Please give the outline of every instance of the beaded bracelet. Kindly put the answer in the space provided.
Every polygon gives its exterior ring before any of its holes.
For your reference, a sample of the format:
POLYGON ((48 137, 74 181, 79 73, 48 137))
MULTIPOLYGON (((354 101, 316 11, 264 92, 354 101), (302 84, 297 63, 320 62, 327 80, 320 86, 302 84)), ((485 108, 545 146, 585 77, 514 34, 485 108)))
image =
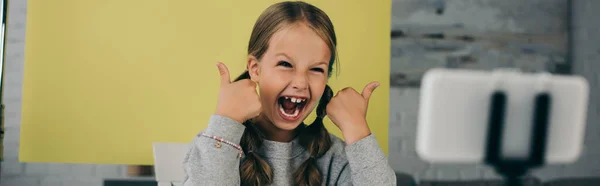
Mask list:
POLYGON ((223 139, 216 136, 212 136, 204 133, 201 133, 199 134, 205 137, 213 139, 217 141, 216 146, 217 148, 221 148, 221 143, 225 143, 235 148, 239 151, 239 158, 241 158, 243 154, 242 148, 238 145, 229 141, 223 139))

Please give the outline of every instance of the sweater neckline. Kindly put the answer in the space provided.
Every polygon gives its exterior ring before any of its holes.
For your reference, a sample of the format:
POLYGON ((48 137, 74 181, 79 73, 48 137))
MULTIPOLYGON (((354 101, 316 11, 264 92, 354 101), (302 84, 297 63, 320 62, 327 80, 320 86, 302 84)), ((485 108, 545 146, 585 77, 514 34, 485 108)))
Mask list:
POLYGON ((296 157, 301 154, 304 150, 304 148, 300 145, 299 141, 299 137, 295 137, 292 141, 288 142, 282 142, 274 141, 263 139, 263 141, 260 149, 259 154, 264 157, 275 158, 286 159, 290 159, 296 157))

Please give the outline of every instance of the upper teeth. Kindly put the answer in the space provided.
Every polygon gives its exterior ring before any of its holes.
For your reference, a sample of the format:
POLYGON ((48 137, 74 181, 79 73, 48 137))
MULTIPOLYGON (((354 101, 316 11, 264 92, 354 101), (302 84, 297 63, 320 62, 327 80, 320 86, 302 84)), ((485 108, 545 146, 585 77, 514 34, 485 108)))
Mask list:
MULTIPOLYGON (((295 103, 299 103, 305 101, 305 99, 299 98, 291 98, 291 102, 295 103)), ((285 97, 285 99, 290 99, 290 97, 285 97)))

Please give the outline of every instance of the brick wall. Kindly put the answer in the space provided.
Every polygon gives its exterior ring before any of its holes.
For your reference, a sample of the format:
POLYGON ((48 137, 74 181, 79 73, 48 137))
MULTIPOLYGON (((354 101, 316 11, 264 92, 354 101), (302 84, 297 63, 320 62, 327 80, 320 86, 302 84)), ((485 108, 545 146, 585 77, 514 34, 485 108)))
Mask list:
MULTIPOLYGON (((476 0, 447 1, 441 0, 420 1, 415 0, 393 0, 393 30, 403 30, 393 42, 392 77, 393 87, 390 93, 390 161, 395 170, 413 175, 418 179, 459 179, 496 178, 494 172, 482 165, 451 165, 445 166, 431 165, 419 160, 413 147, 417 120, 418 93, 418 78, 425 69, 435 66, 484 69, 502 66, 509 66, 532 70, 549 70, 557 72, 568 68, 569 64, 566 45, 567 21, 567 0, 534 0, 522 2, 518 0, 492 1, 476 0), (536 34, 547 39, 533 39, 533 45, 514 45, 525 50, 514 51, 509 48, 486 48, 487 44, 495 42, 491 38, 507 37, 518 43, 526 38, 523 33, 536 34), (482 39, 469 42, 469 38, 456 41, 439 40, 436 33, 444 33, 448 36, 467 35, 482 39), (422 33, 434 33, 426 38, 417 38, 422 33)), ((0 186, 102 185, 102 180, 106 178, 126 178, 126 167, 121 165, 92 165, 44 163, 19 163, 17 159, 19 147, 21 90, 23 67, 26 10, 27 0, 11 0, 9 7, 9 18, 6 61, 4 102, 6 106, 5 159, 1 167, 0 186)), ((542 179, 579 176, 600 176, 600 164, 594 162, 600 154, 600 148, 591 144, 600 142, 600 100, 592 95, 600 94, 600 41, 600 22, 592 21, 600 15, 595 9, 600 8, 600 1, 592 0, 575 0, 573 6, 573 39, 573 51, 572 72, 586 77, 591 85, 590 107, 588 117, 588 127, 585 141, 586 147, 581 160, 570 166, 550 166, 539 171, 535 174, 542 179)))
POLYGON ((390 162, 395 170, 413 175, 418 180, 492 179, 498 177, 491 168, 478 164, 431 165, 419 159, 415 151, 415 134, 418 114, 419 78, 426 69, 433 67, 484 69, 490 69, 498 67, 514 67, 529 71, 546 70, 557 73, 571 73, 584 76, 590 83, 590 102, 585 142, 585 149, 580 160, 571 165, 562 165, 548 166, 534 172, 535 176, 543 180, 566 177, 600 176, 600 163, 598 163, 600 132, 600 101, 596 95, 600 95, 600 35, 600 21, 591 21, 600 15, 595 9, 600 8, 600 1, 590 0, 574 0, 570 15, 568 0, 535 0, 521 1, 517 0, 487 1, 479 0, 451 1, 435 0, 429 1, 407 0, 393 0, 392 35, 392 65, 390 101, 390 162), (572 34, 573 41, 572 48, 568 47, 568 33, 572 34), (458 36, 469 36, 470 40, 451 39, 458 36), (568 25, 573 27, 569 33, 568 25), (568 19, 572 15, 572 22, 568 19), (445 37, 439 38, 442 33, 445 37))

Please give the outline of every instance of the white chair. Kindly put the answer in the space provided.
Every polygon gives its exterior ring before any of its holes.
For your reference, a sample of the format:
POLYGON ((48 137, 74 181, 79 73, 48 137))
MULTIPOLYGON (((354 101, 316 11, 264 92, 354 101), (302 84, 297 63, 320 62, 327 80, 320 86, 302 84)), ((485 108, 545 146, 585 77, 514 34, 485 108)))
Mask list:
POLYGON ((188 144, 184 143, 167 143, 157 142, 153 144, 154 166, 155 174, 155 178, 158 183, 158 186, 178 186, 182 185, 184 174, 182 164, 185 154, 188 149, 188 144))

